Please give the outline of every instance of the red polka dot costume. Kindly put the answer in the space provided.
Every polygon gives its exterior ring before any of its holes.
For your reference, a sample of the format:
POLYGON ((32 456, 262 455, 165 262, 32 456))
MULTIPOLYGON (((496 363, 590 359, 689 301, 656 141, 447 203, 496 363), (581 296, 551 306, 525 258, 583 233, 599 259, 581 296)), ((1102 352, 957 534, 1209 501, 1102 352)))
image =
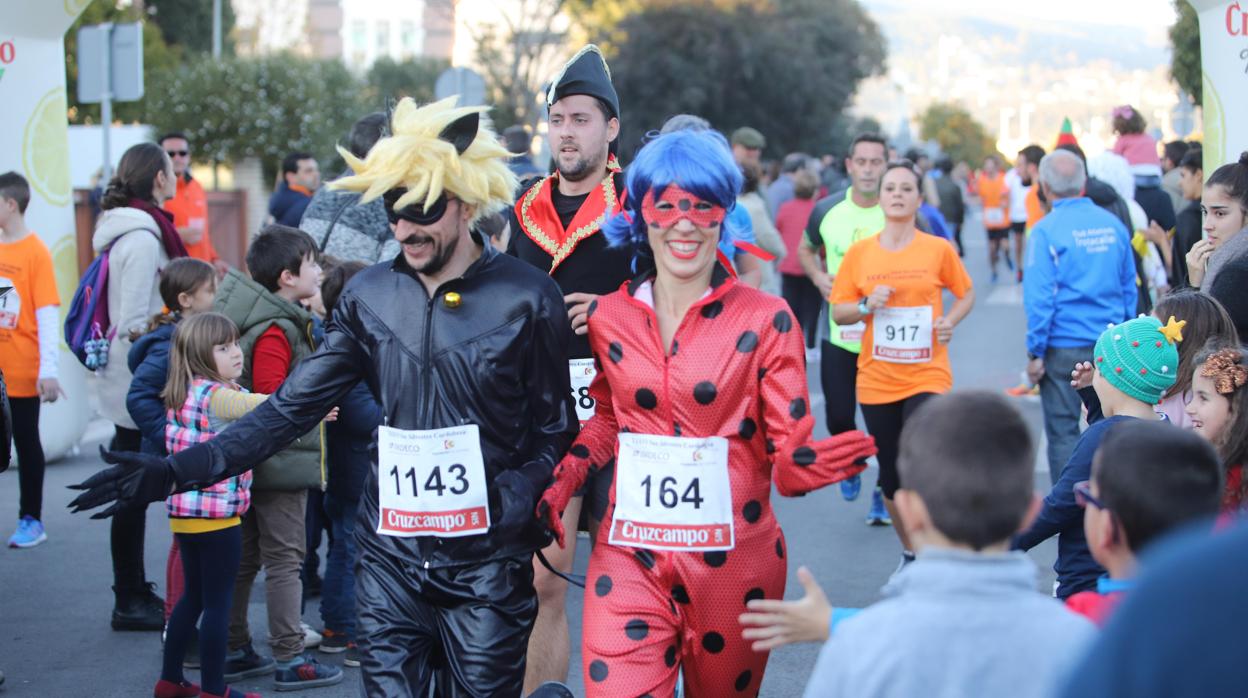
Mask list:
POLYGON ((860 473, 865 459, 876 452, 871 438, 853 431, 822 441, 812 441, 802 334, 784 300, 738 284, 718 265, 708 293, 691 307, 674 336, 670 352, 663 351, 648 278, 635 280, 591 305, 588 337, 600 369, 589 391, 597 401, 596 412, 559 466, 538 510, 561 538, 558 514, 587 475, 615 459, 620 432, 689 437, 721 436, 727 440, 735 548, 725 552, 660 551, 609 544, 609 534, 616 506, 616 483, 611 486, 610 505, 590 560, 585 604, 582 650, 586 696, 671 696, 681 667, 688 696, 757 695, 768 655, 751 650, 737 619, 750 599, 782 599, 786 578, 785 541, 770 504, 772 483, 783 496, 799 495, 860 473))

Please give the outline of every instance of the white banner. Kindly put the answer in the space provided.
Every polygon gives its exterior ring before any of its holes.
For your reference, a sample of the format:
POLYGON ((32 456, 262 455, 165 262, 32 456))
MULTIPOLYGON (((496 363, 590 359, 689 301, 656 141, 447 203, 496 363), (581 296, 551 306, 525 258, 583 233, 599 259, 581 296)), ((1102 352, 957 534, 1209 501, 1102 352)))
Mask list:
MULTIPOLYGON (((38 234, 51 251, 63 316, 79 280, 72 191, 69 174, 65 72, 63 36, 90 0, 0 0, 3 28, 0 32, 0 121, 0 172, 17 171, 31 183, 31 200, 25 215, 27 226, 38 234)), ((82 438, 90 413, 84 370, 62 344, 59 379, 69 399, 42 406, 40 430, 46 457, 51 460, 64 456, 82 438)))
POLYGON ((1241 152, 1248 149, 1248 121, 1244 118, 1248 111, 1248 0, 1187 0, 1198 12, 1199 21, 1203 83, 1202 91, 1204 171, 1207 177, 1219 166, 1237 161, 1241 152))

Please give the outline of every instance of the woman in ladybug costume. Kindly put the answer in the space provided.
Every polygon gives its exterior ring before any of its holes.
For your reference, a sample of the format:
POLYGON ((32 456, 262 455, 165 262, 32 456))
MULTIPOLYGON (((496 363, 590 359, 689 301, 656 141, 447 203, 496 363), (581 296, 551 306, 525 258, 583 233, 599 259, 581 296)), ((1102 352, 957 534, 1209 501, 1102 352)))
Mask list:
POLYGON ((590 346, 600 369, 590 388, 598 409, 560 464, 538 507, 538 514, 562 543, 561 512, 591 472, 616 464, 608 510, 589 564, 582 652, 587 696, 672 695, 681 668, 688 696, 756 695, 768 657, 742 640, 738 617, 752 598, 782 599, 786 576, 785 541, 770 504, 772 483, 783 496, 800 495, 859 473, 876 449, 870 437, 854 431, 821 441, 813 441, 802 335, 784 300, 738 284, 716 256, 726 217, 742 182, 723 136, 705 131, 663 134, 645 146, 627 173, 629 210, 611 219, 603 230, 614 244, 633 247, 637 277, 591 306, 588 323, 590 346))

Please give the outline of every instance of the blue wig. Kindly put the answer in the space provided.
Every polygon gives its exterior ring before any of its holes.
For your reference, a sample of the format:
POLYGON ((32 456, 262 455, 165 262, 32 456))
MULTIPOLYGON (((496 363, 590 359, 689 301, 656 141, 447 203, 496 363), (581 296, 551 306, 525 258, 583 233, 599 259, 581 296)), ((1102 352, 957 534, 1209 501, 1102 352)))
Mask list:
MULTIPOLYGON (((662 196, 668 185, 675 184, 704 200, 732 210, 743 183, 741 171, 733 159, 728 141, 714 130, 690 131, 686 130, 663 134, 646 144, 628 168, 626 174, 627 204, 625 210, 609 219, 602 227, 602 232, 613 247, 632 247, 634 251, 634 270, 652 265, 653 255, 648 239, 648 225, 642 213, 642 202, 648 192, 653 191, 656 197, 662 196)), ((726 217, 721 225, 720 238, 737 239, 736 231, 730 218, 726 217)))

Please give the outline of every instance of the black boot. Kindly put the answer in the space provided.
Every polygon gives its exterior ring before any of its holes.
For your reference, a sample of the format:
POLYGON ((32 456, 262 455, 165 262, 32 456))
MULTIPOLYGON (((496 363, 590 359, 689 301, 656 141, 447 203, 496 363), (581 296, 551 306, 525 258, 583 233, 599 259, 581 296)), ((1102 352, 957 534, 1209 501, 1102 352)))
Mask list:
POLYGON ((147 582, 140 590, 125 590, 113 587, 116 599, 111 624, 113 629, 119 631, 161 631, 164 627, 164 600, 154 593, 155 585, 147 582))

